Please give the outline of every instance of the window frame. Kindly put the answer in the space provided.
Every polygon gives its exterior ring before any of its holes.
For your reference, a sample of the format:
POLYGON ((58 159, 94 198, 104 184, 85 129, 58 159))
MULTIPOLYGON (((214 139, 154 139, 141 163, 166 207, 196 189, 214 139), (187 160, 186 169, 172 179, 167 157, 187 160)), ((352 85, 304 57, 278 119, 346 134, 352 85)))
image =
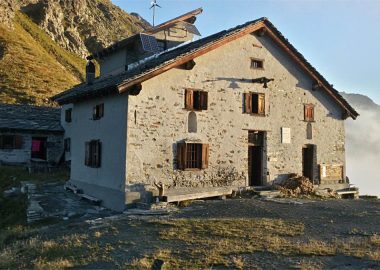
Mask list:
POLYGON ((101 148, 102 150, 102 143, 98 140, 92 140, 85 143, 85 165, 92 168, 99 168, 101 167, 102 153, 101 148))
POLYGON ((69 108, 65 110, 65 122, 70 123, 72 122, 72 108, 69 108))
POLYGON ((307 122, 315 122, 315 105, 313 104, 304 104, 304 121, 307 122), (311 116, 309 115, 310 113, 311 112, 311 116), (309 111, 310 109, 311 111, 309 111))
POLYGON ((187 88, 185 89, 184 100, 184 107, 186 110, 193 111, 199 111, 208 110, 208 93, 207 91, 194 89, 187 88))
POLYGON ((243 113, 252 115, 265 117, 266 115, 266 102, 265 93, 251 92, 247 92, 249 93, 243 93, 243 113), (256 99, 256 105, 254 106, 255 99, 256 99), (255 110, 254 112, 254 107, 257 107, 255 110), (255 96, 256 98, 252 98, 255 96))
POLYGON ((91 119, 95 120, 98 120, 102 118, 103 116, 104 118, 104 103, 100 103, 102 104, 98 104, 93 107, 93 118, 91 119))
POLYGON ((23 142, 22 137, 21 135, 11 134, 3 134, 1 135, 0 136, 0 150, 9 150, 22 149, 23 142), (9 144, 6 146, 4 146, 4 137, 12 138, 12 145, 10 146, 8 146, 9 144))
POLYGON ((251 57, 250 60, 251 58, 250 68, 256 70, 264 70, 264 59, 262 59, 251 57), (255 65, 254 63, 258 64, 259 65, 255 65))
POLYGON ((186 171, 200 171, 208 168, 209 158, 209 146, 208 144, 188 142, 177 143, 177 153, 178 165, 176 169, 186 171))

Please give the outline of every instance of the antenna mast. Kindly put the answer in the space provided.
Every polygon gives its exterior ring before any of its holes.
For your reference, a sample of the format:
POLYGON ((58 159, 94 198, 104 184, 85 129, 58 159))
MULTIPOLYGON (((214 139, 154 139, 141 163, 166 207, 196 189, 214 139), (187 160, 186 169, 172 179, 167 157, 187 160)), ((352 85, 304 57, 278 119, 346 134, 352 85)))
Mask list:
POLYGON ((151 3, 151 5, 150 9, 153 9, 153 28, 155 25, 155 15, 156 7, 162 8, 161 6, 157 4, 157 0, 153 0, 151 3))

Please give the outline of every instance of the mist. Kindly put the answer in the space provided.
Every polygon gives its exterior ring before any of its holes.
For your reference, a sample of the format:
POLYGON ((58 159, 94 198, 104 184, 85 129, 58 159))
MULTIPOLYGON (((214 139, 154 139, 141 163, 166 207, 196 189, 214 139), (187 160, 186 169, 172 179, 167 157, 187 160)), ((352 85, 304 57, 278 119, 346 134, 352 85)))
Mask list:
POLYGON ((346 154, 347 168, 346 173, 350 180, 350 184, 355 184, 359 189, 360 195, 375 195, 380 196, 380 110, 380 106, 376 104, 371 100, 368 97, 354 94, 343 95, 359 113, 360 115, 356 120, 348 119, 346 121, 346 154))

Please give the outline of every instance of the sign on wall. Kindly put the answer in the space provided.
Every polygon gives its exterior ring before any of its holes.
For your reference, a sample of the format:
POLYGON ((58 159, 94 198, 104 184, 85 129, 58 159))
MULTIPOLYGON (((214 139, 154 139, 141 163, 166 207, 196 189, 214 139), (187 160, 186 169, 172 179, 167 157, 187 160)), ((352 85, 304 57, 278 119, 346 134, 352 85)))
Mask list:
POLYGON ((343 180, 343 172, 344 166, 340 164, 336 164, 332 165, 328 164, 321 164, 320 167, 320 177, 321 181, 327 181, 331 180, 332 181, 343 180))
POLYGON ((291 142, 291 130, 290 128, 282 127, 281 130, 281 142, 285 144, 290 144, 291 142))

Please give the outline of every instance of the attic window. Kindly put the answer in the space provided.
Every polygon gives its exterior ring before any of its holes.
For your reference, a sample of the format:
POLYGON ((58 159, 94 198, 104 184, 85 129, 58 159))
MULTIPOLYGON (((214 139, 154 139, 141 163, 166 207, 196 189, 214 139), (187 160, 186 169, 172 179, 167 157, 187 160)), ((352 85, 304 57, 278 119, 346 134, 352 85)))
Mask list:
POLYGON ((251 58, 251 69, 263 69, 264 67, 264 60, 253 58, 251 58))
POLYGON ((103 104, 99 104, 94 107, 93 108, 93 120, 97 120, 103 117, 104 115, 104 104, 102 103, 103 104))
POLYGON ((255 114, 264 116, 265 114, 265 94, 261 93, 244 93, 243 96, 243 113, 251 114, 255 114))
POLYGON ((185 109, 190 110, 207 110, 208 100, 208 92, 196 90, 186 89, 185 92, 185 109))
POLYGON ((65 111, 65 121, 67 122, 71 122, 72 120, 72 110, 71 108, 66 110, 65 111))
POLYGON ((315 121, 314 120, 314 105, 310 104, 305 104, 304 107, 304 121, 311 122, 315 121))

